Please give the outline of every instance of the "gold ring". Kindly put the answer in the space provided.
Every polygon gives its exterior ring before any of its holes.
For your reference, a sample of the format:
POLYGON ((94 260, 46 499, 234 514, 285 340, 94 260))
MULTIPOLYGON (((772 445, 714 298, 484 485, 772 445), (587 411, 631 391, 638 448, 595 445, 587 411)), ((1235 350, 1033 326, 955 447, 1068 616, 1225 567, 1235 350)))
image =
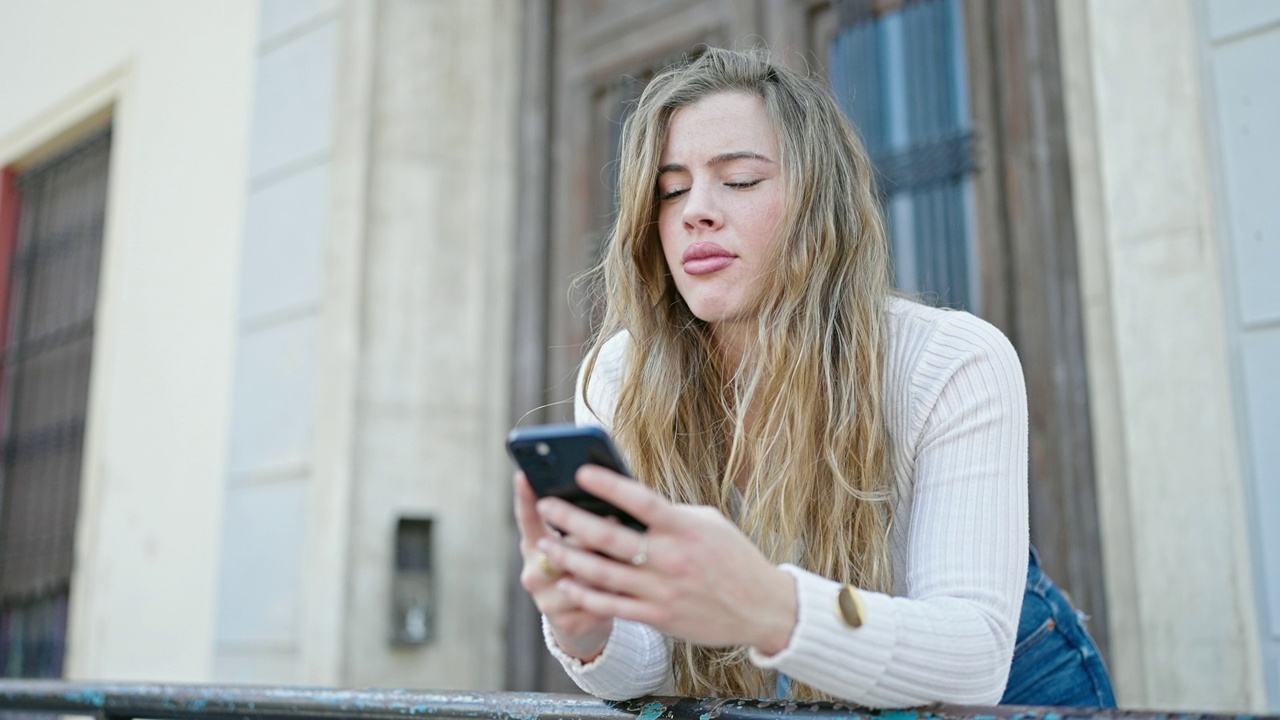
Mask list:
POLYGON ((640 534, 640 546, 637 551, 632 557, 630 561, 633 566, 641 566, 647 563, 648 559, 647 551, 648 549, 648 540, 646 535, 640 534))
POLYGON ((548 556, 544 553, 541 553, 538 560, 538 566, 547 578, 551 579, 555 579, 562 575, 560 571, 551 566, 548 556))

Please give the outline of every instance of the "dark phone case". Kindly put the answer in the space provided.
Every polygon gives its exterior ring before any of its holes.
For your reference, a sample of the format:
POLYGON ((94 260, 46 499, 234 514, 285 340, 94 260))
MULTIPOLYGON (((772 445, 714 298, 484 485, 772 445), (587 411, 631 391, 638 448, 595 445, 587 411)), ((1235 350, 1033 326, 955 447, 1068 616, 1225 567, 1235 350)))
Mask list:
POLYGON ((576 483, 574 476, 578 468, 585 464, 598 465, 630 477, 630 473, 606 432, 597 427, 566 425, 532 426, 513 430, 507 438, 507 449, 516 463, 529 479, 531 485, 538 497, 558 497, 601 516, 615 517, 626 526, 643 531, 644 525, 624 511, 583 491, 576 483), (539 452, 539 446, 544 446, 545 454, 539 452))

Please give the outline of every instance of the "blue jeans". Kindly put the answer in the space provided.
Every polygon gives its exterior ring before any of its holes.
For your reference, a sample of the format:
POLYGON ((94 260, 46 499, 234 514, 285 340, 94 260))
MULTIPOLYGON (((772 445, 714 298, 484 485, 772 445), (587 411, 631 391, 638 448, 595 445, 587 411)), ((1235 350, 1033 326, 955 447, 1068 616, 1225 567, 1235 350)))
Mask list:
POLYGON ((1115 708, 1116 704, 1108 673, 1096 646, 1083 623, 1084 616, 1073 608, 1065 595, 1041 569, 1037 552, 1031 547, 1026 586, 1009 680, 1001 704, 1071 707, 1102 707, 1115 708))

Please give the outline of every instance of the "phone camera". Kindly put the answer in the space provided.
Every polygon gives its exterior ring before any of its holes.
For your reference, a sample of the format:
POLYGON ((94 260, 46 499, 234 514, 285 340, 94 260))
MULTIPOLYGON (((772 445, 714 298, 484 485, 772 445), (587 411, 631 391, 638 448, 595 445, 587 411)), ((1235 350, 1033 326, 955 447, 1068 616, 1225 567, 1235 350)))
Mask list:
POLYGON ((518 444, 513 446, 512 450, 522 468, 534 479, 545 479, 554 477, 558 471, 558 460, 555 452, 547 442, 537 442, 529 444, 518 444))

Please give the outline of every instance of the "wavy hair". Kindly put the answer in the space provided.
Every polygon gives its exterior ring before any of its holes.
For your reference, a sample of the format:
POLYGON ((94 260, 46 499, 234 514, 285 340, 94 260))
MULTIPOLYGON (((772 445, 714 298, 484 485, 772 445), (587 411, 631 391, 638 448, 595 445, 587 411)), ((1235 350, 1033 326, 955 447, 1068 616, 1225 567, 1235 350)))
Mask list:
MULTIPOLYGON (((752 54, 713 48, 652 78, 623 128, 619 168, 619 211, 596 275, 605 306, 603 323, 584 364, 584 399, 603 344, 619 331, 631 334, 612 429, 638 479, 676 502, 715 506, 735 521, 773 563, 791 562, 817 574, 866 589, 888 592, 893 584, 889 540, 892 512, 890 452, 882 395, 886 338, 885 305, 891 291, 887 243, 873 186, 873 168, 853 128, 823 85, 752 54), (760 96, 778 138, 785 207, 770 273, 757 279, 752 301, 756 325, 749 355, 731 366, 716 355, 709 326, 694 316, 679 294, 663 256, 656 223, 658 164, 674 112, 719 92, 760 96)), ((678 693, 691 696, 773 697, 776 676, 751 664, 745 648, 707 648, 676 640, 672 660, 678 693)), ((790 693, 795 698, 831 699, 810 687, 793 682, 790 693)))

